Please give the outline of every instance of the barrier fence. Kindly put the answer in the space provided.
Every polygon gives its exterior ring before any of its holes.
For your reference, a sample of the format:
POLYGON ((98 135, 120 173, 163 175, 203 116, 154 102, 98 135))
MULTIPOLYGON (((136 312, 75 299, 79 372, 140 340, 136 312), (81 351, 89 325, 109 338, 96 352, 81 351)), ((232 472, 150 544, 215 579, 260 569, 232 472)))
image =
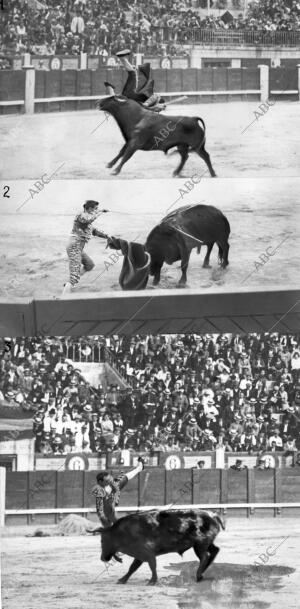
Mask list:
MULTIPOLYGON (((27 113, 95 108, 96 100, 106 96, 104 82, 113 80, 117 91, 121 91, 127 74, 120 70, 113 70, 107 67, 96 70, 59 70, 47 71, 37 70, 31 65, 27 65, 20 71, 0 70, 0 113, 23 112, 27 113)), ((224 101, 249 99, 266 101, 269 96, 291 95, 300 100, 300 68, 270 68, 266 65, 262 65, 257 68, 221 68, 153 69, 156 90, 166 97, 188 96, 189 101, 203 100, 212 101, 219 100, 224 101)))
MULTIPOLYGON (((128 483, 122 491, 119 509, 122 512, 159 507, 177 508, 182 507, 202 506, 230 511, 230 516, 250 516, 258 513, 259 516, 282 515, 294 516, 300 514, 300 468, 268 470, 209 470, 181 469, 167 470, 160 468, 149 468, 128 483)), ((95 514, 95 500, 91 492, 95 482, 95 472, 83 471, 51 472, 6 472, 0 467, 1 476, 0 480, 2 515, 2 524, 17 525, 37 523, 52 524, 68 513, 95 514)))
POLYGON ((93 295, 85 294, 83 298, 72 294, 67 300, 61 299, 36 300, 24 299, 17 303, 0 302, 0 336, 85 336, 119 334, 126 335, 156 333, 229 333, 238 334, 252 332, 295 332, 299 331, 300 313, 300 290, 294 288, 286 289, 267 289, 263 288, 253 291, 243 288, 234 291, 223 286, 221 292, 213 288, 205 291, 186 289, 146 290, 133 294, 129 292, 106 292, 96 299, 93 295), (172 297, 172 311, 170 314, 170 297, 172 297))

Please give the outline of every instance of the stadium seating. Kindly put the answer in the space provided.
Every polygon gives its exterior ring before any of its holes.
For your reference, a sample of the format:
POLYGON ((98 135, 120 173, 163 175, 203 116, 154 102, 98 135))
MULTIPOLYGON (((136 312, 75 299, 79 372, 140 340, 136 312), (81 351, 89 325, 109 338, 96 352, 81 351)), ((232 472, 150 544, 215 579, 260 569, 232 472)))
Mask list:
MULTIPOLYGON (((7 68, 9 56, 26 52, 37 55, 76 55, 83 51, 91 55, 101 55, 106 56, 125 46, 129 46, 134 51, 149 49, 154 53, 161 54, 165 42, 164 51, 173 54, 183 51, 182 44, 190 40, 190 32, 196 29, 208 30, 227 30, 270 33, 278 31, 283 32, 294 32, 300 29, 300 0, 262 0, 250 3, 247 15, 228 16, 227 0, 213 0, 210 7, 224 9, 225 13, 219 16, 209 15, 204 18, 200 17, 199 8, 206 7, 206 1, 194 2, 190 0, 163 0, 138 0, 134 3, 124 0, 62 0, 58 3, 54 0, 47 0, 46 7, 41 0, 10 0, 7 9, 0 14, 0 67, 7 68)), ((239 5, 239 0, 233 2, 236 9, 239 5)))
POLYGON ((71 452, 103 453, 124 447, 135 451, 204 451, 222 447, 229 452, 246 451, 250 454, 258 454, 263 451, 281 451, 286 455, 292 455, 300 450, 299 421, 300 397, 300 335, 290 336, 273 333, 242 336, 222 335, 188 335, 116 337, 110 338, 92 337, 79 341, 69 338, 25 338, 2 341, 0 402, 32 412, 34 419, 33 429, 36 439, 36 451, 45 454, 65 454, 71 452), (81 362, 109 362, 124 380, 124 390, 112 384, 109 388, 92 387, 83 377, 79 367, 81 362))

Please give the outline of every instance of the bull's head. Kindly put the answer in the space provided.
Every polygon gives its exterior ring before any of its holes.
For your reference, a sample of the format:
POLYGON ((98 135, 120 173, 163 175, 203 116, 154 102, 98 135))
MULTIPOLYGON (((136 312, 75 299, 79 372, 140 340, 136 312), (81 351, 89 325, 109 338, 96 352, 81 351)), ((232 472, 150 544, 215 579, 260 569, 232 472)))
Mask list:
POLYGON ((119 95, 112 95, 114 96, 109 96, 99 100, 96 103, 96 105, 100 111, 105 111, 109 113, 110 113, 115 109, 119 107, 119 106, 127 103, 127 98, 123 96, 119 95))

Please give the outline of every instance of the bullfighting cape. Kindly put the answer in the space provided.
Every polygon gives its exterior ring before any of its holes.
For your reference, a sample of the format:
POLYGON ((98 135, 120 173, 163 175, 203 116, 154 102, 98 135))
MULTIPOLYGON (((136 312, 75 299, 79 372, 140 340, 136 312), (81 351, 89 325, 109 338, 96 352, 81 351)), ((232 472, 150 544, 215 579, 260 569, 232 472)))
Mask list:
POLYGON ((119 284, 123 290, 138 290, 145 289, 148 281, 150 264, 150 254, 145 251, 144 245, 133 242, 128 242, 122 239, 110 238, 108 242, 110 247, 121 250, 124 258, 119 280, 119 284))

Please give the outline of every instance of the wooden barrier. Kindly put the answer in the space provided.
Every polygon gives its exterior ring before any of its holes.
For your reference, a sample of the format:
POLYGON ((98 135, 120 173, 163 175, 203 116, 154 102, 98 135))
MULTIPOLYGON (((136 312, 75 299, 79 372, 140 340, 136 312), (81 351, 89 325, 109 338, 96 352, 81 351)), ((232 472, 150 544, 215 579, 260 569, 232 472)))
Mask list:
MULTIPOLYGON (((161 468, 149 468, 130 481, 122 491, 119 511, 124 512, 140 509, 146 510, 154 507, 183 508, 194 506, 230 510, 232 515, 247 516, 253 515, 254 510, 260 510, 260 514, 276 516, 287 514, 293 516, 300 513, 300 468, 261 471, 257 470, 209 470, 179 469, 167 471, 161 468)), ((84 514, 95 512, 95 500, 91 492, 95 482, 95 472, 83 471, 52 472, 7 472, 6 481, 5 522, 10 525, 36 522, 55 523, 62 515, 73 512, 84 514)))
MULTIPOLYGON (((85 109, 94 107, 95 101, 106 95, 104 81, 113 81, 117 91, 121 91, 126 77, 126 71, 103 67, 97 70, 55 70, 51 71, 35 70, 33 66, 25 65, 22 71, 0 71, 0 112, 15 112, 18 108, 22 110, 26 101, 25 110, 31 113, 33 106, 36 112, 85 109), (32 84, 34 78, 32 70, 35 76, 35 88, 32 84)), ((190 101, 205 99, 209 101, 239 99, 260 99, 265 102, 268 96, 296 95, 300 99, 297 67, 293 68, 269 68, 266 64, 256 68, 224 68, 153 69, 156 90, 166 97, 187 95, 190 101)))
POLYGON ((66 335, 71 336, 122 334, 173 333, 219 333, 230 332, 236 334, 252 332, 294 332, 299 330, 300 310, 300 289, 259 289, 251 292, 245 288, 234 291, 223 287, 222 291, 211 288, 205 291, 187 289, 161 290, 145 290, 141 292, 107 292, 98 297, 88 294, 81 296, 70 295, 68 299, 23 300, 18 303, 0 303, 0 336, 66 335))

